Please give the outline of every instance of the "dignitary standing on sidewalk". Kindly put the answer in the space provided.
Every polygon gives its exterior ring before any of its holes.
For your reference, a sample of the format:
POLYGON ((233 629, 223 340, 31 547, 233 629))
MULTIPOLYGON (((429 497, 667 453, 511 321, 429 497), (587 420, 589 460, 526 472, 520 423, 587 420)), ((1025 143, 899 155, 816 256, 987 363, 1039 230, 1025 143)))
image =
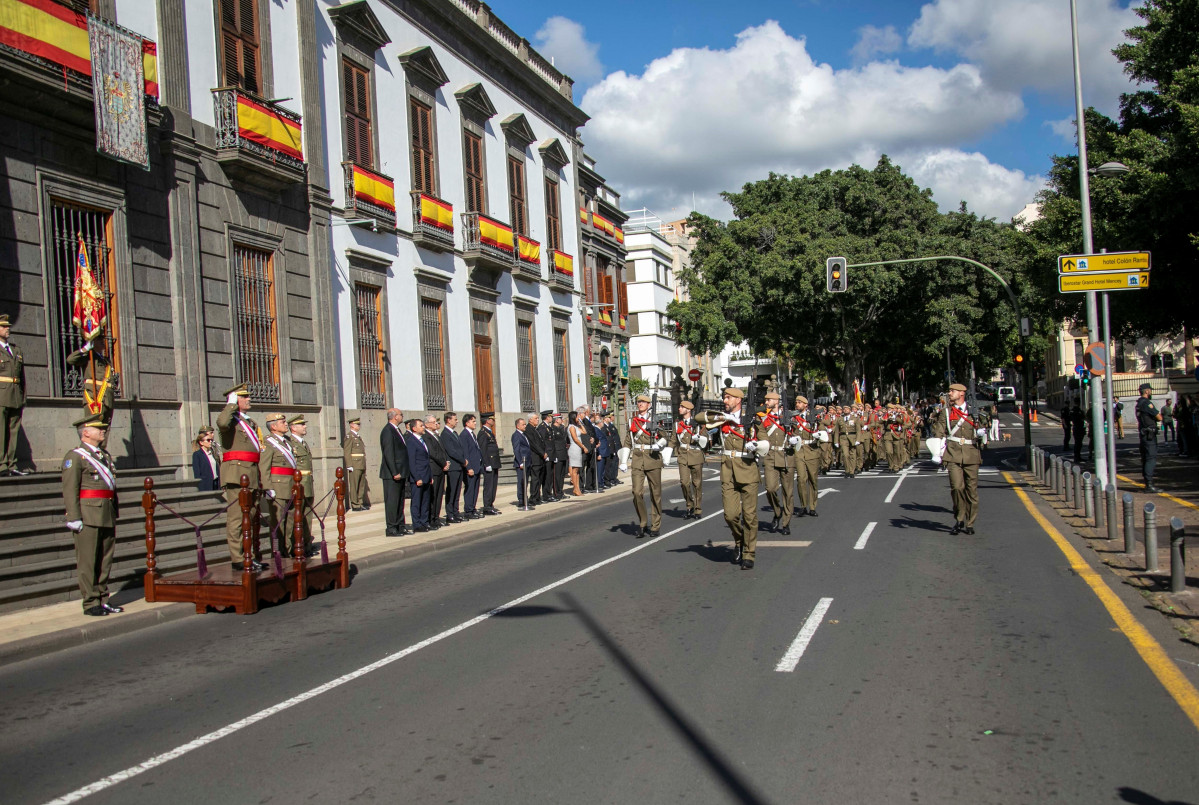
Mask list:
POLYGON ((560 412, 554 414, 552 430, 552 454, 554 459, 553 468, 553 496, 557 501, 565 498, 564 484, 569 462, 569 446, 570 442, 566 426, 563 423, 563 416, 560 412))
POLYGON ((404 437, 408 460, 408 479, 411 490, 411 509, 415 533, 422 533, 430 531, 430 507, 433 477, 431 467, 432 461, 428 446, 424 439, 425 431, 424 422, 415 418, 408 421, 407 426, 408 430, 404 437))
POLYGON ((402 413, 399 409, 388 409, 387 414, 387 423, 380 432, 381 457, 379 475, 382 483, 384 496, 386 529, 385 536, 396 537, 412 533, 405 523, 404 505, 406 488, 410 473, 410 467, 405 436, 401 429, 402 413))
POLYGON ((429 498, 429 527, 435 530, 447 524, 441 517, 443 509, 447 473, 450 461, 439 439, 440 424, 435 415, 428 415, 424 421, 425 430, 422 439, 429 450, 432 483, 429 498))
POLYGON ((692 417, 694 406, 690 401, 681 400, 678 411, 679 418, 670 439, 670 445, 673 449, 677 461, 682 492, 687 509, 684 519, 700 518, 702 514, 702 474, 705 460, 704 449, 708 445, 705 427, 696 423, 692 417))
POLYGON ((746 570, 752 569, 755 563, 758 526, 758 495, 760 479, 757 463, 758 446, 757 439, 757 424, 752 416, 743 413, 744 391, 734 387, 724 388, 722 400, 725 410, 725 421, 722 426, 721 473, 722 499, 724 517, 734 541, 734 562, 746 570))
POLYGON ((343 445, 343 465, 346 470, 346 492, 352 511, 362 511, 365 507, 366 477, 365 445, 360 433, 360 419, 356 417, 348 421, 348 433, 343 445))
POLYGON ((482 452, 475 431, 477 424, 477 417, 473 414, 466 414, 463 418, 463 427, 460 438, 464 454, 463 470, 464 474, 463 483, 464 487, 462 515, 464 519, 481 519, 484 515, 476 510, 481 480, 483 476, 482 452))
POLYGON ((466 459, 465 450, 462 439, 455 430, 458 423, 458 418, 456 412, 447 412, 444 416, 445 427, 441 429, 440 438, 443 449, 449 459, 449 466, 446 472, 446 487, 445 500, 446 522, 451 523, 463 523, 459 502, 461 494, 466 459))
POLYGON ((118 510, 114 464, 111 457, 101 446, 108 424, 101 417, 87 416, 72 423, 79 429, 81 444, 65 455, 62 465, 62 486, 67 528, 74 534, 78 581, 85 616, 101 616, 122 612, 123 608, 107 604, 108 583, 115 547, 115 529, 118 510))
POLYGON ((528 418, 524 434, 528 442, 530 450, 527 473, 527 501, 530 506, 542 504, 542 490, 549 456, 548 449, 541 427, 541 421, 539 415, 535 413, 531 413, 528 418))
POLYGON ((226 391, 227 404, 217 418, 216 425, 223 453, 220 469, 220 482, 224 489, 226 501, 229 505, 226 514, 226 534, 233 570, 243 571, 243 561, 250 561, 254 571, 266 569, 252 557, 243 557, 241 528, 242 514, 238 505, 241 476, 248 478, 252 512, 258 512, 258 492, 260 486, 259 462, 262 450, 261 435, 255 422, 247 416, 251 406, 249 392, 244 383, 226 391))
POLYGON ((531 446, 528 438, 525 433, 527 422, 525 418, 517 418, 515 422, 515 430, 511 437, 511 443, 513 450, 513 465, 516 471, 517 479, 517 506, 527 509, 531 507, 528 502, 528 487, 531 446))
POLYGON ((483 470, 483 505, 482 512, 486 515, 498 515, 502 512, 494 506, 497 490, 501 458, 497 440, 495 434, 494 412, 485 412, 480 414, 483 424, 478 434, 478 440, 482 452, 483 470))

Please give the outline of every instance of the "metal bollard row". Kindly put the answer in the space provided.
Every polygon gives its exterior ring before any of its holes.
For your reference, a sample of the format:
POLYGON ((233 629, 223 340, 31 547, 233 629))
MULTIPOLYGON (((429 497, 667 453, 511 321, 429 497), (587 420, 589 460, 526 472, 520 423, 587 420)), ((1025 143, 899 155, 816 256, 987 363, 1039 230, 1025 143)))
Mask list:
POLYGON ((1130 554, 1134 552, 1136 540, 1135 537, 1135 523, 1134 500, 1132 493, 1125 492, 1122 497, 1123 507, 1124 531, 1125 544, 1124 549, 1124 554, 1130 554))
POLYGON ((1117 509, 1117 504, 1116 500, 1117 492, 1115 485, 1108 484, 1105 490, 1105 494, 1107 525, 1107 538, 1113 541, 1118 538, 1117 509))
POLYGON ((1073 490, 1072 494, 1073 500, 1073 507, 1076 511, 1082 508, 1082 503, 1081 499, 1082 487, 1081 479, 1082 471, 1080 465, 1076 464, 1072 465, 1073 485, 1073 490))
POLYGON ((1145 504, 1143 509, 1144 521, 1145 567, 1147 572, 1158 572, 1157 547, 1156 504, 1150 502, 1145 504))
POLYGON ((1093 479, 1090 472, 1081 473, 1083 492, 1083 509, 1084 517, 1089 521, 1094 515, 1095 508, 1093 499, 1094 489, 1093 479))
POLYGON ((1170 520, 1170 558, 1171 592, 1176 593, 1184 592, 1186 587, 1185 539, 1185 528, 1181 518, 1175 517, 1170 520))

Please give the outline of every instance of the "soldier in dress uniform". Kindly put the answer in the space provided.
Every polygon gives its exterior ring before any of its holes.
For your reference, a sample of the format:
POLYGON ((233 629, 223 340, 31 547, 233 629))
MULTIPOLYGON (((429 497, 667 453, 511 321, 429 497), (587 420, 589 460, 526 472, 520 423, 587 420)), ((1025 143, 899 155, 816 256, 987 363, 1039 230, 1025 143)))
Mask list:
POLYGON ((722 499, 724 517, 734 540, 734 562, 747 571, 755 565, 758 524, 757 501, 760 478, 757 462, 757 424, 752 416, 743 414, 744 391, 734 387, 726 387, 722 398, 725 410, 725 421, 722 426, 721 473, 722 499))
POLYGON ((793 474, 789 471, 787 449, 792 448, 791 468, 794 467, 794 447, 789 444, 781 404, 781 395, 772 390, 765 395, 766 410, 762 416, 759 427, 760 437, 770 443, 770 450, 763 456, 764 477, 767 498, 773 514, 770 530, 783 534, 790 534, 789 524, 793 513, 793 474))
MULTIPOLYGON (((297 462, 296 471, 300 475, 304 497, 301 525, 304 542, 304 548, 306 556, 315 556, 316 552, 313 547, 312 528, 312 509, 315 502, 312 453, 310 447, 306 442, 307 426, 306 419, 301 413, 288 419, 290 443, 297 462)), ((289 530, 295 521, 294 514, 289 519, 289 530)))
POLYGON ((111 457, 101 446, 108 424, 97 416, 85 416, 72 423, 79 429, 81 444, 66 454, 62 463, 62 485, 67 528, 74 533, 78 578, 84 614, 90 616, 103 616, 124 611, 121 607, 108 604, 108 581, 115 548, 115 529, 118 510, 114 464, 111 457))
MULTIPOLYGON (((114 411, 115 391, 117 383, 117 377, 106 357, 100 353, 95 353, 94 360, 97 365, 103 367, 102 376, 98 379, 85 375, 83 381, 84 389, 81 416, 99 417, 111 426, 114 411)), ((89 341, 80 349, 70 354, 65 361, 70 366, 82 369, 88 366, 94 347, 94 342, 89 341)))
POLYGON ((892 402, 887 405, 888 411, 883 439, 884 449, 889 471, 893 473, 899 472, 903 467, 902 455, 903 427, 901 416, 892 402))
POLYGON ((822 456, 821 453, 822 433, 808 412, 808 399, 801 395, 796 397, 795 404, 796 412, 793 416, 793 435, 791 443, 796 452, 796 464, 798 491, 800 506, 797 516, 818 516, 816 509, 818 498, 818 481, 822 456))
POLYGON ((630 463, 632 478, 632 492, 635 508, 641 527, 639 537, 656 537, 660 534, 661 518, 661 476, 663 463, 660 451, 667 446, 667 440, 655 435, 649 411, 651 400, 649 395, 641 394, 636 397, 637 413, 631 418, 629 427, 631 452, 630 463), (651 508, 648 517, 643 496, 648 482, 651 508))
POLYGON ((984 438, 985 430, 979 422, 978 413, 967 405, 965 398, 967 390, 965 385, 956 383, 949 386, 949 403, 941 414, 934 419, 931 429, 934 437, 945 440, 943 461, 948 471, 955 522, 951 534, 965 533, 973 536, 978 509, 978 494, 977 490, 978 474, 982 459, 979 441, 984 438))
POLYGON ((262 436, 256 424, 247 414, 251 408, 249 392, 244 383, 226 391, 227 404, 218 416, 216 424, 222 450, 222 461, 220 469, 220 482, 225 491, 226 501, 231 504, 227 511, 226 535, 234 570, 241 571, 245 560, 251 561, 254 570, 266 569, 252 557, 242 557, 241 525, 242 515, 238 504, 241 476, 248 476, 251 499, 251 512, 256 513, 258 509, 257 495, 260 487, 259 464, 262 447, 262 436))
POLYGON ((288 436, 288 425, 284 413, 271 413, 266 419, 267 432, 263 441, 258 465, 268 518, 267 533, 279 540, 275 544, 285 557, 293 556, 294 546, 290 544, 292 535, 287 525, 293 482, 297 475, 297 461, 288 436))
POLYGON ((853 479, 858 471, 858 450, 861 446, 862 436, 862 427, 860 419, 856 411, 846 408, 841 419, 838 437, 842 467, 845 477, 853 479))
POLYGON ((679 405, 678 413, 680 417, 670 438, 669 443, 677 459, 680 481, 687 510, 684 519, 700 518, 702 514, 702 476, 705 458, 704 449, 707 445, 706 429, 694 421, 691 416, 694 406, 690 401, 682 400, 679 405))
POLYGON ((343 464, 346 470, 346 491, 352 511, 361 511, 366 508, 364 499, 367 485, 366 478, 365 444, 360 434, 360 418, 356 417, 348 421, 348 433, 343 444, 343 464))
POLYGON ((10 322, 8 314, 0 314, 0 476, 18 476, 28 474, 18 469, 16 459, 16 450, 22 415, 26 400, 23 356, 20 349, 10 341, 10 322))
POLYGON ((545 502, 556 502, 558 498, 554 489, 555 449, 552 422, 553 410, 540 411, 540 423, 535 427, 545 447, 545 454, 544 465, 541 482, 541 494, 540 501, 545 502))

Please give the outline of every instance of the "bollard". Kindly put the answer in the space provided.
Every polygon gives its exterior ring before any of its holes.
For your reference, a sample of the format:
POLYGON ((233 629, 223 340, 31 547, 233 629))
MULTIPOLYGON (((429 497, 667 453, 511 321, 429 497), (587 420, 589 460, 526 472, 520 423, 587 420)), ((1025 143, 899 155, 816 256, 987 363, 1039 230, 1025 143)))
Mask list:
POLYGON ((1084 518, 1090 521, 1094 516, 1094 512, 1097 507, 1094 504, 1094 485, 1092 476, 1090 472, 1084 472, 1081 474, 1083 487, 1083 508, 1084 518))
POLYGON ((1067 460, 1063 460, 1062 467, 1062 496, 1064 504, 1071 505, 1071 495, 1073 490, 1072 479, 1073 475, 1072 470, 1073 463, 1067 460))
POLYGON ((1110 484, 1105 488, 1105 493, 1107 524, 1108 539, 1113 541, 1118 538, 1117 509, 1116 499, 1117 491, 1115 486, 1110 484))
POLYGON ((1171 592, 1176 593, 1184 592, 1186 587, 1185 543, 1185 528, 1181 518, 1175 517, 1170 520, 1170 558, 1171 592))
POLYGON ((1057 493, 1057 471, 1059 458, 1056 456, 1051 456, 1049 460, 1048 471, 1048 478, 1050 491, 1055 494, 1057 493))
POLYGON ((1058 493, 1063 502, 1068 502, 1068 490, 1064 480, 1067 476, 1068 464, 1068 459, 1061 458, 1059 460, 1057 476, 1058 493))
POLYGON ((1081 466, 1077 464, 1072 465, 1073 485, 1073 506, 1075 510, 1082 508, 1081 494, 1082 490, 1081 476, 1082 474, 1081 466))
POLYGON ((1156 507, 1154 503, 1149 502, 1144 504, 1143 510, 1144 518, 1145 564, 1146 572, 1158 572, 1157 548, 1156 507))
POLYGON ((1124 531, 1125 543, 1124 554, 1131 554, 1135 549, 1135 524, 1134 499, 1131 493, 1125 492, 1122 497, 1123 507, 1124 531))

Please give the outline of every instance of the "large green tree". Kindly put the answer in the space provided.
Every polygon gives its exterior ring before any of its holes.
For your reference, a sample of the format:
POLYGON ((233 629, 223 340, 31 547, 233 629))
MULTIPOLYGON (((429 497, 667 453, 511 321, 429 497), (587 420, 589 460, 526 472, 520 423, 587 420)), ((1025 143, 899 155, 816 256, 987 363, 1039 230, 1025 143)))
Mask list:
POLYGON ((872 171, 858 166, 801 177, 774 175, 745 185, 740 192, 724 194, 735 215, 727 224, 695 213, 690 221, 698 237, 691 268, 681 275, 690 300, 673 303, 668 312, 681 324, 681 338, 693 351, 719 350, 727 343, 745 340, 756 353, 772 352, 791 359, 798 370, 821 373, 847 388, 855 376, 890 383, 902 367, 910 385, 930 387, 941 379, 948 349, 955 370, 965 370, 972 360, 979 372, 1008 363, 1016 344, 1017 321, 1005 293, 995 280, 975 267, 951 261, 849 269, 847 292, 832 295, 826 291, 825 258, 844 255, 851 264, 936 255, 961 255, 989 265, 1028 295, 1024 303, 1032 314, 1045 308, 1037 289, 1013 274, 1030 245, 1017 243, 1012 228, 961 209, 951 214, 940 214, 929 190, 919 187, 885 156, 872 171))

